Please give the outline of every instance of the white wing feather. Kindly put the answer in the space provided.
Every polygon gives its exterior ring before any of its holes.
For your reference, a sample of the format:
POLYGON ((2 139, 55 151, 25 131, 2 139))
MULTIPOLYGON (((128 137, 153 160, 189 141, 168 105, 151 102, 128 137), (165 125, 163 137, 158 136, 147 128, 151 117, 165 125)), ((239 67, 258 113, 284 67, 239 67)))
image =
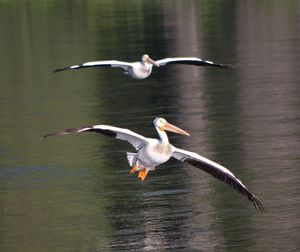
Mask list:
POLYGON ((76 128, 72 128, 61 131, 56 132, 47 134, 41 138, 46 138, 50 136, 60 136, 68 134, 86 132, 94 132, 109 136, 114 137, 117 139, 123 140, 128 142, 137 150, 138 150, 150 141, 150 139, 145 137, 130 130, 122 128, 106 125, 96 125, 92 126, 87 126, 76 128))
POLYGON ((81 64, 69 66, 64 67, 55 69, 54 72, 59 72, 64 70, 77 69, 91 67, 102 67, 107 66, 114 67, 118 67, 122 68, 127 71, 129 67, 132 67, 133 63, 126 62, 122 61, 112 60, 106 60, 102 61, 94 61, 86 62, 81 64))
POLYGON ((232 66, 223 64, 215 63, 211 61, 203 60, 199 58, 191 57, 177 57, 173 58, 167 58, 154 61, 161 66, 164 66, 168 64, 185 64, 190 65, 205 66, 209 66, 223 68, 232 68, 232 66))
POLYGON ((132 144, 135 149, 137 150, 139 149, 147 143, 149 142, 149 138, 147 138, 128 129, 122 128, 106 125, 96 125, 92 128, 95 129, 106 130, 111 131, 116 133, 116 139, 127 141, 131 144, 132 144))

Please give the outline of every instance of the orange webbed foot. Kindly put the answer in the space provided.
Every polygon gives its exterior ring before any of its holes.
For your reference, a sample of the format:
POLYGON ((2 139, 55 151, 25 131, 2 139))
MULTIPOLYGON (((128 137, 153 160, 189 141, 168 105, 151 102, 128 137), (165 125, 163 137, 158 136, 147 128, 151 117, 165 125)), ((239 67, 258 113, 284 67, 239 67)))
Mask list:
POLYGON ((134 167, 130 170, 130 174, 134 174, 137 170, 138 169, 138 165, 137 165, 133 166, 134 167))
POLYGON ((148 169, 147 171, 145 168, 143 169, 139 172, 138 177, 139 179, 140 177, 141 181, 145 181, 144 180, 146 177, 148 173, 148 169))

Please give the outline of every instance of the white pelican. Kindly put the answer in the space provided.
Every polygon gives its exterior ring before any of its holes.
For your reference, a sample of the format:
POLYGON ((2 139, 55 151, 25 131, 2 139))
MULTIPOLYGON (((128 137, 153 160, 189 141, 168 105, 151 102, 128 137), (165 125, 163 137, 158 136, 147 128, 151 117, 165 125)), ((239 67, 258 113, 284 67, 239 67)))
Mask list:
POLYGON ((54 70, 54 72, 59 72, 64 70, 85 68, 90 67, 102 67, 106 66, 113 67, 119 67, 124 69, 125 71, 124 73, 129 75, 135 79, 144 79, 150 76, 154 64, 157 67, 164 66, 168 64, 183 64, 201 66, 209 66, 223 68, 232 68, 232 66, 223 64, 219 64, 193 57, 185 57, 167 58, 154 61, 146 54, 144 54, 141 59, 141 61, 135 62, 127 62, 114 60, 94 61, 84 63, 77 65, 70 66, 59 68, 54 70))
POLYGON ((246 197, 263 213, 264 209, 258 198, 250 192, 244 184, 230 171, 226 168, 208 159, 203 157, 196 153, 177 148, 169 143, 168 137, 165 131, 169 131, 188 136, 191 134, 169 123, 163 118, 155 118, 153 122, 160 138, 160 139, 147 138, 130 130, 122 128, 106 125, 98 125, 75 128, 68 129, 52 133, 46 134, 42 139, 51 136, 59 136, 73 133, 90 132, 94 132, 102 134, 122 140, 127 141, 137 150, 137 153, 126 152, 129 164, 132 168, 130 172, 132 174, 139 170, 138 176, 143 182, 149 171, 153 171, 157 166, 168 161, 171 157, 190 164, 205 171, 220 180, 226 183, 246 197))

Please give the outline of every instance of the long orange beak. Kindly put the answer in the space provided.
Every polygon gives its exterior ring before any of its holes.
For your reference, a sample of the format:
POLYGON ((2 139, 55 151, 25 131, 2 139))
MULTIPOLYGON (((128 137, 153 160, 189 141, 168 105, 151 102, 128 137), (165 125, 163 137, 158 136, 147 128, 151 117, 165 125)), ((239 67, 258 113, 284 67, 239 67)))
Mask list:
POLYGON ((147 59, 148 62, 156 66, 157 67, 159 67, 159 64, 158 64, 153 60, 149 57, 147 59))
POLYGON ((174 125, 167 122, 166 122, 164 126, 163 125, 162 130, 170 131, 181 135, 190 136, 190 134, 182 129, 181 129, 178 127, 174 125))

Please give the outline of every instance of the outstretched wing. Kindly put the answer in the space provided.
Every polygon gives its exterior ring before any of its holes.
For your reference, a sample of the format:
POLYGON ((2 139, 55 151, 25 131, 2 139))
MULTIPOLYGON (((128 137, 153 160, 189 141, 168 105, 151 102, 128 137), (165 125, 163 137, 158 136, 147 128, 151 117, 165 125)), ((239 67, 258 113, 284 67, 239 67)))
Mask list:
POLYGON ((184 150, 174 147, 174 151, 172 155, 175 158, 183 162, 185 162, 203 170, 218 179, 228 184, 234 189, 246 197, 253 203, 255 207, 258 207, 261 212, 264 212, 264 208, 258 198, 250 192, 247 188, 233 173, 226 168, 208 159, 203 157, 196 153, 184 150))
POLYGON ((60 136, 68 134, 86 132, 94 132, 98 133, 112 137, 129 142, 133 147, 137 150, 141 148, 150 141, 149 140, 149 139, 130 130, 107 125, 95 125, 93 126, 89 126, 76 128, 72 128, 61 131, 56 132, 47 134, 46 135, 42 137, 42 139, 51 136, 60 136))
POLYGON ((160 66, 164 66, 168 64, 183 64, 201 66, 209 66, 223 68, 229 68, 227 69, 233 68, 232 66, 228 65, 215 63, 210 61, 203 60, 199 58, 191 57, 177 57, 173 58, 167 58, 154 61, 160 66))
POLYGON ((53 72, 59 72, 65 70, 69 70, 91 67, 103 67, 107 66, 112 67, 118 67, 122 68, 127 71, 128 68, 132 66, 132 63, 120 61, 112 60, 106 60, 104 61, 94 61, 83 63, 78 65, 68 66, 60 68, 55 69, 53 72))

